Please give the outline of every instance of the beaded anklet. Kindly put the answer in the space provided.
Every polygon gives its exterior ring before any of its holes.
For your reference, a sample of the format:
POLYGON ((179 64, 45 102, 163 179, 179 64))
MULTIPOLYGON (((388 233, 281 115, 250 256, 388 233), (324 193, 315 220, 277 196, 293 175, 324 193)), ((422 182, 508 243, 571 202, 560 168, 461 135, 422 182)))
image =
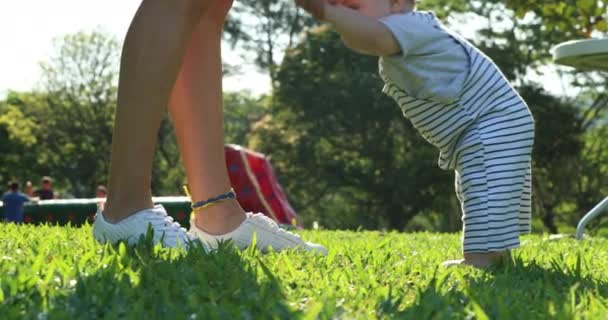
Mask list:
MULTIPOLYGON (((232 199, 236 199, 236 194, 232 188, 227 192, 218 196, 210 198, 206 200, 197 202, 191 205, 192 210, 195 211, 203 209, 226 200, 232 199)), ((189 191, 188 186, 184 186, 184 189, 187 195, 191 200, 192 198, 189 191)))

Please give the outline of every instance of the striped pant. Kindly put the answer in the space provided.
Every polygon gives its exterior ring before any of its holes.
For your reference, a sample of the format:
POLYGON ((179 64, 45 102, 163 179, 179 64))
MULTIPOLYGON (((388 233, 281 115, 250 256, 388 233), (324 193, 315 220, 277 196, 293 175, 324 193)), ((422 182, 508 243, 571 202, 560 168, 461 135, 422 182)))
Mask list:
POLYGON ((534 138, 534 122, 528 108, 524 106, 522 108, 501 110, 489 113, 479 118, 463 135, 457 157, 456 172, 456 192, 461 204, 463 215, 463 253, 481 253, 505 250, 520 247, 519 234, 530 232, 531 210, 531 155, 534 138))

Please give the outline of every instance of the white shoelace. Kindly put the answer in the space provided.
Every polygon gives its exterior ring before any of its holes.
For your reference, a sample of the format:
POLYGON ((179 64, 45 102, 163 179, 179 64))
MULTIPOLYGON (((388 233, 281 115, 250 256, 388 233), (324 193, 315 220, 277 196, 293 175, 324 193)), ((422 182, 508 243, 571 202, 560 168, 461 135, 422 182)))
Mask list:
POLYGON ((176 234, 181 233, 187 238, 185 229, 181 227, 178 223, 174 221, 172 217, 161 212, 155 212, 153 218, 150 222, 156 231, 164 232, 167 236, 176 234))

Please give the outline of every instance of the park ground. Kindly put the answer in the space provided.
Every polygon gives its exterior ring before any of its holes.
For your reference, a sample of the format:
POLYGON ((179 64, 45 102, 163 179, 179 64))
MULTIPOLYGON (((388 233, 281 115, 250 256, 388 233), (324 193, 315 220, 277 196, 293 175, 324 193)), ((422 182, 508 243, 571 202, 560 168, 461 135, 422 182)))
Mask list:
POLYGON ((581 242, 567 238, 551 241, 544 235, 522 236, 522 248, 514 252, 513 262, 503 267, 484 271, 468 268, 441 268, 442 261, 460 256, 459 234, 328 231, 302 231, 303 237, 326 245, 330 250, 327 257, 295 252, 261 254, 253 250, 238 252, 226 246, 213 253, 205 253, 200 246, 187 251, 155 248, 143 243, 134 248, 98 245, 92 238, 90 225, 79 228, 64 227, 0 224, 0 315, 5 319, 273 319, 365 319, 388 318, 425 319, 608 319, 608 239, 593 236, 581 242))

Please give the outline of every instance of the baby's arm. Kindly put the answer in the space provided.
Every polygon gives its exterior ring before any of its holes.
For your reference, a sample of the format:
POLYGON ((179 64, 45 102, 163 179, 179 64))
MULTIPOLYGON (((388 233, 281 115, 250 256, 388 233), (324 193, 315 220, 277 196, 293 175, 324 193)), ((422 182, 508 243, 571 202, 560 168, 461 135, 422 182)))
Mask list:
POLYGON ((331 23, 341 36, 346 46, 357 52, 377 56, 387 56, 396 54, 401 51, 399 44, 390 31, 383 24, 376 20, 369 18, 354 10, 344 6, 338 5, 335 6, 327 5, 325 9, 325 16, 324 20, 331 23))
POLYGON ((360 13, 354 10, 339 4, 335 5, 331 5, 323 0, 296 0, 297 4, 312 13, 315 18, 328 22, 340 33, 345 44, 353 50, 360 53, 378 56, 387 56, 397 54, 401 52, 400 46, 389 30, 383 24, 360 13))

